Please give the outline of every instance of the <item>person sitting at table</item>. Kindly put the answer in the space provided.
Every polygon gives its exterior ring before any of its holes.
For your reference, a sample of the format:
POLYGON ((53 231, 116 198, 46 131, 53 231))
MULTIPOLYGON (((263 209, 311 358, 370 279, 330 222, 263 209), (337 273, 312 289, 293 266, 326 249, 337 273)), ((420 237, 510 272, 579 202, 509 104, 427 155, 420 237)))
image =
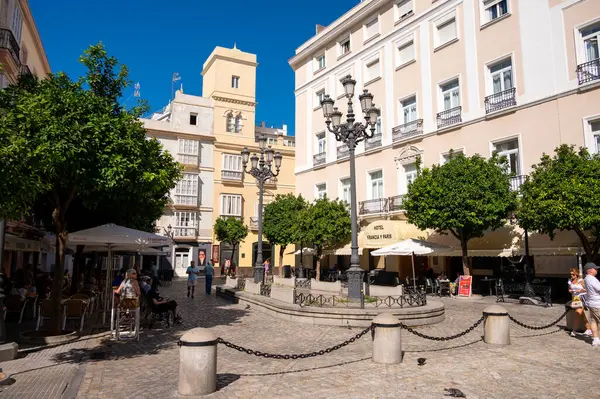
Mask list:
POLYGON ((141 280, 140 285, 141 290, 145 293, 147 293, 152 289, 151 282, 152 281, 151 277, 147 276, 142 276, 141 280))
POLYGON ((182 321, 181 316, 177 315, 176 311, 177 305, 176 301, 162 298, 156 289, 150 289, 146 294, 146 300, 151 301, 155 308, 156 312, 161 313, 169 311, 172 315, 172 318, 175 324, 181 324, 182 321))

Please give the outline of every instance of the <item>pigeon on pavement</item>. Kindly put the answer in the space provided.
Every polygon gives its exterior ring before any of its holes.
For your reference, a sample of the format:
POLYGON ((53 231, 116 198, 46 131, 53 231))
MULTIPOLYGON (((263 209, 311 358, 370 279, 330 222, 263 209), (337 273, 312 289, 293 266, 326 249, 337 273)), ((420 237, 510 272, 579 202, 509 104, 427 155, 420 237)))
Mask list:
POLYGON ((445 396, 448 396, 458 398, 466 398, 466 396, 461 390, 454 388, 447 388, 443 390, 447 393, 446 394, 445 396))

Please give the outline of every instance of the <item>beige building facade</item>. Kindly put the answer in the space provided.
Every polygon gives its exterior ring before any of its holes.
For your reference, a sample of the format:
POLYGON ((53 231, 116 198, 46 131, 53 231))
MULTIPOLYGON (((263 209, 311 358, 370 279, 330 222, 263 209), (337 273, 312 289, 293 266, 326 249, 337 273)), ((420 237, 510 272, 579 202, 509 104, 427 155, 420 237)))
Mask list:
MULTIPOLYGON (((595 153, 600 149, 600 2, 593 0, 437 0, 367 0, 361 2, 299 47, 289 62, 296 75, 296 191, 311 199, 324 194, 332 198, 349 199, 349 169, 346 151, 326 129, 320 103, 324 95, 330 95, 343 113, 347 110, 339 78, 351 74, 357 82, 355 105, 363 88, 374 94, 374 103, 382 109, 376 135, 358 147, 356 161, 358 206, 362 229, 360 243, 364 251, 360 261, 364 268, 383 267, 383 259, 368 257, 368 251, 388 243, 370 240, 378 234, 367 234, 370 225, 377 223, 387 224, 389 242, 405 238, 429 236, 406 223, 401 200, 416 175, 416 157, 420 156, 425 166, 445 162, 450 151, 489 156, 495 151, 507 156, 513 175, 511 184, 515 191, 544 153, 550 153, 562 143, 585 146, 595 153)), ((540 251, 535 264, 551 276, 563 267, 546 255, 576 251, 576 242, 566 236, 565 241, 549 243, 540 238, 540 251)), ((474 248, 473 256, 506 256, 506 242, 491 242, 474 248)), ((429 264, 441 271, 452 259, 428 259, 429 264)), ((387 268, 405 273, 405 267, 388 263, 387 268)), ((575 261, 573 256, 561 259, 570 264, 575 261)))
MULTIPOLYGON (((267 145, 280 152, 283 157, 280 173, 276 178, 266 184, 264 190, 264 203, 268 204, 278 194, 295 193, 295 156, 294 148, 295 138, 287 134, 287 127, 277 128, 269 128, 262 124, 256 127, 256 69, 258 65, 256 55, 240 51, 237 47, 232 49, 217 47, 208 58, 203 67, 203 97, 214 101, 214 217, 240 217, 249 228, 249 234, 236 252, 225 243, 218 243, 214 237, 213 257, 219 267, 226 259, 232 259, 238 267, 238 274, 251 275, 251 268, 255 261, 258 238, 258 185, 253 177, 244 173, 241 158, 241 151, 247 146, 252 154, 259 151, 257 139, 260 135, 267 137, 267 145)), ((279 247, 272 247, 263 239, 263 259, 271 258, 271 265, 278 265, 279 247)), ((285 255, 284 264, 293 264, 293 255, 285 255)), ((289 252, 293 252, 291 245, 289 252)))

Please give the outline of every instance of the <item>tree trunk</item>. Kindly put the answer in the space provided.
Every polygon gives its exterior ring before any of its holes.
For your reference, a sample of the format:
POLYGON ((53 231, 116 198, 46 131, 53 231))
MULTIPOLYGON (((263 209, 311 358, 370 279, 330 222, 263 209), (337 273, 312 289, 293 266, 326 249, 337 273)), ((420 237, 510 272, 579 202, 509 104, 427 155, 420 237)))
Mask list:
POLYGON ((53 217, 56 228, 57 240, 58 244, 56 250, 56 259, 54 271, 54 276, 52 284, 51 298, 53 313, 49 323, 49 333, 52 335, 60 335, 62 331, 62 296, 64 277, 64 264, 67 238, 68 234, 65 230, 64 216, 58 206, 53 212, 53 217))
POLYGON ((284 277, 284 273, 283 269, 284 265, 283 266, 284 257, 284 253, 286 246, 282 245, 280 245, 279 256, 279 261, 280 271, 279 276, 283 278, 284 277))
POLYGON ((461 231, 460 236, 460 238, 462 254, 463 274, 466 276, 470 275, 469 261, 468 256, 468 252, 467 248, 468 242, 465 238, 463 233, 461 231))
POLYGON ((319 257, 317 257, 316 267, 316 271, 315 276, 316 281, 320 281, 321 262, 321 260, 320 255, 319 257))
MULTIPOLYGON (((73 270, 72 281, 70 289, 71 294, 75 294, 79 291, 80 275, 82 272, 85 274, 85 264, 84 265, 83 251, 85 247, 84 245, 77 245, 75 258, 73 270)), ((85 276, 84 274, 84 280, 85 276)))

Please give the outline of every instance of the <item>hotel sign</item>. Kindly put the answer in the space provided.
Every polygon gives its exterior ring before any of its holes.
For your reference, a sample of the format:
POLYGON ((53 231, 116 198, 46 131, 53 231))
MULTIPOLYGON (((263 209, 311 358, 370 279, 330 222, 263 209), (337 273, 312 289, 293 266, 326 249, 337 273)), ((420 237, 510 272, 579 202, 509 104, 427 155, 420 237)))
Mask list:
POLYGON ((367 226, 363 232, 364 246, 367 248, 379 248, 399 242, 398 235, 398 221, 384 220, 374 222, 367 226))

